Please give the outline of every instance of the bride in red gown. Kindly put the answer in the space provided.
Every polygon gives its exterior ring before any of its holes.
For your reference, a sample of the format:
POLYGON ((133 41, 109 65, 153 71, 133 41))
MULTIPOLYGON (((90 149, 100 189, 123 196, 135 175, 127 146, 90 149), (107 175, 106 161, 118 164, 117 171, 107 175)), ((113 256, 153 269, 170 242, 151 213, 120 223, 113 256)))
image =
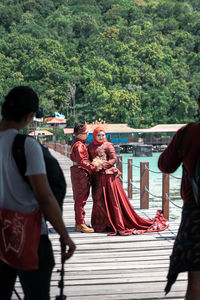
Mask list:
POLYGON ((94 165, 102 164, 102 171, 93 173, 92 178, 92 188, 93 206, 91 220, 92 227, 94 228, 95 232, 109 232, 109 235, 118 235, 116 234, 124 235, 139 234, 147 232, 162 231, 169 227, 168 222, 158 210, 154 219, 145 219, 139 216, 132 207, 119 179, 120 171, 113 165, 117 162, 117 157, 113 145, 107 141, 105 132, 102 127, 97 127, 93 133, 93 143, 89 144, 88 150, 90 158, 94 165))

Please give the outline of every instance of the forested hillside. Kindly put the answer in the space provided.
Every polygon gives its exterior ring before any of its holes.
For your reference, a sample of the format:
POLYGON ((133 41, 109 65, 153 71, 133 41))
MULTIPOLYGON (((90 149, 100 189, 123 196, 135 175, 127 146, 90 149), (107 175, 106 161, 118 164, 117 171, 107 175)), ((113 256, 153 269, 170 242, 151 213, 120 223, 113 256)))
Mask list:
POLYGON ((39 93, 46 117, 54 115, 55 110, 67 116, 69 126, 73 125, 75 119, 86 119, 89 123, 99 118, 111 123, 127 123, 133 127, 147 127, 162 123, 183 123, 193 119, 197 110, 196 100, 200 92, 200 0, 181 1, 169 0, 1 0, 0 5, 0 104, 9 89, 18 84, 26 84, 31 86, 39 93))

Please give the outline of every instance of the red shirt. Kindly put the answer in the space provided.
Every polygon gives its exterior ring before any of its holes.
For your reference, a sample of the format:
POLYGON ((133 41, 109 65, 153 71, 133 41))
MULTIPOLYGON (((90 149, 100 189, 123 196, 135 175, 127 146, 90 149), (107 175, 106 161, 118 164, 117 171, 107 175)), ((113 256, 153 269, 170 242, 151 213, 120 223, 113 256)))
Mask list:
POLYGON ((95 172, 97 168, 92 165, 89 159, 89 157, 88 152, 86 147, 85 142, 77 138, 73 141, 73 142, 71 146, 71 152, 70 157, 73 162, 76 162, 77 166, 81 168, 88 171, 90 173, 92 173, 94 170, 95 172))
MULTIPOLYGON (((173 173, 180 166, 182 162, 189 175, 194 176, 195 166, 197 159, 200 155, 200 124, 194 123, 189 124, 183 137, 182 143, 178 142, 179 141, 180 133, 184 128, 179 129, 168 146, 163 153, 159 156, 158 166, 160 170, 164 173, 173 173), (178 144, 182 144, 179 147, 178 144), (181 156, 179 151, 179 150, 181 151, 181 156)), ((195 202, 191 185, 188 179, 186 174, 182 174, 181 191, 181 197, 185 203, 193 203, 195 202)))

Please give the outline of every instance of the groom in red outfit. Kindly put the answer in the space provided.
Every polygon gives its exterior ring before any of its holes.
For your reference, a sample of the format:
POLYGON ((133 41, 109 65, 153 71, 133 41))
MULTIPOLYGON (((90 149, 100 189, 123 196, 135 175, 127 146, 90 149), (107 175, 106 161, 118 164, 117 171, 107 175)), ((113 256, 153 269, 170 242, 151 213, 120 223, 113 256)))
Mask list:
POLYGON ((71 172, 71 178, 73 193, 74 202, 75 218, 76 226, 75 224, 76 231, 89 233, 94 232, 93 228, 86 226, 85 221, 85 214, 84 207, 88 198, 90 189, 90 175, 92 172, 99 171, 99 169, 93 166, 89 160, 88 152, 84 141, 86 140, 88 135, 87 126, 86 122, 83 124, 79 124, 74 127, 74 133, 76 137, 71 146, 71 153, 70 157, 73 162, 73 166, 70 168, 71 172))

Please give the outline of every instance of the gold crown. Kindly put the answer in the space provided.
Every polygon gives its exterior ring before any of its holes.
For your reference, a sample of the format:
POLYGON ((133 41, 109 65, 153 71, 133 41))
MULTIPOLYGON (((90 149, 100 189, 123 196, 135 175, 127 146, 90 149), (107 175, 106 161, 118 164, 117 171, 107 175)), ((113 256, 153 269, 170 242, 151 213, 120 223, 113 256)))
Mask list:
POLYGON ((105 121, 100 118, 99 119, 93 122, 89 125, 91 130, 94 131, 95 129, 96 128, 100 126, 106 131, 107 131, 108 127, 109 126, 105 123, 107 122, 105 121))

